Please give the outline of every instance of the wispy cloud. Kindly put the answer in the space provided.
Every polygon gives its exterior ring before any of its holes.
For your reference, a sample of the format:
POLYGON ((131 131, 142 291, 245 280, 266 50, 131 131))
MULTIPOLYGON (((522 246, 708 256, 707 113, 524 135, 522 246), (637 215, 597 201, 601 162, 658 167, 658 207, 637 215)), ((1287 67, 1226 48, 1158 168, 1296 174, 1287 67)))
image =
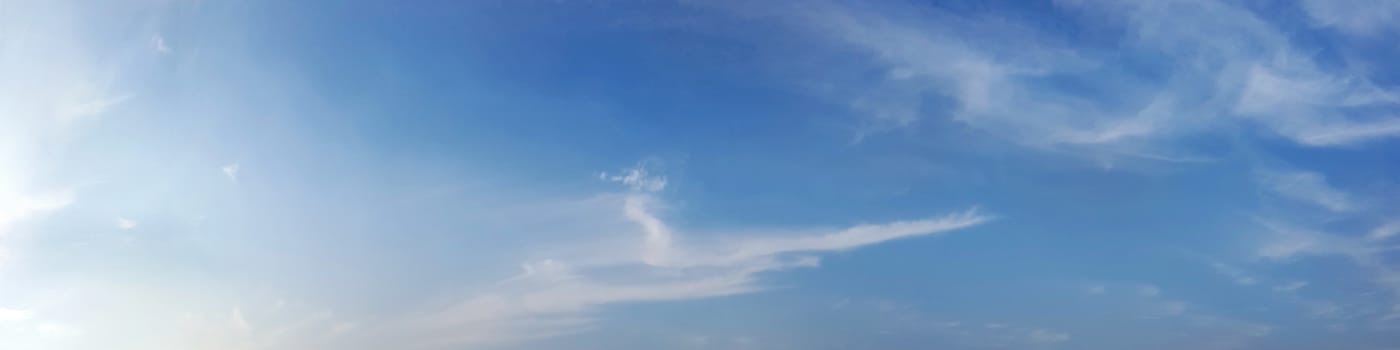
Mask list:
POLYGON ((4 198, 0 198, 0 236, 7 232, 7 227, 34 215, 63 208, 73 203, 75 197, 72 189, 63 189, 54 191, 42 192, 36 195, 15 195, 11 197, 8 193, 4 198))
POLYGON ((655 192, 665 189, 668 179, 664 176, 652 174, 656 162, 652 161, 642 161, 631 167, 622 170, 618 173, 612 174, 605 172, 598 173, 599 179, 619 183, 624 185, 635 191, 655 192))
POLYGON ((792 236, 751 232, 713 241, 681 236, 652 211, 659 198, 649 192, 652 176, 639 170, 626 172, 616 180, 633 190, 618 210, 641 230, 638 248, 608 247, 594 253, 607 258, 579 257, 580 261, 593 261, 582 265, 571 265, 564 261, 549 259, 525 263, 520 274, 505 280, 448 308, 402 321, 398 327, 430 347, 496 343, 584 331, 593 327, 591 314, 599 308, 610 304, 695 299, 756 292, 763 289, 758 277, 765 272, 817 266, 819 253, 851 249, 902 238, 942 233, 983 223, 991 218, 973 211, 919 220, 856 226, 823 234, 792 236))
POLYGON ((1374 35, 1393 31, 1400 28, 1400 24, 1396 24, 1396 19, 1400 17, 1400 4, 1392 1, 1336 0, 1305 0, 1301 2, 1305 11, 1315 24, 1320 26, 1337 28, 1347 33, 1358 35, 1374 35))
POLYGON ((1349 211, 1358 207, 1355 200, 1348 194, 1329 185, 1322 175, 1311 172, 1295 171, 1297 172, 1265 172, 1260 176, 1259 181, 1265 189, 1286 198, 1319 206, 1335 212, 1349 211))
POLYGON ((1136 158, 1135 154, 1169 155, 1142 159, 1200 158, 1176 144, 1185 137, 1257 125, 1306 146, 1345 146, 1400 135, 1400 117, 1379 112, 1400 105, 1400 95, 1380 88, 1355 70, 1317 64, 1308 50, 1295 48, 1288 35, 1247 8, 1219 1, 1123 2, 1080 0, 1056 2, 1057 9, 1072 16, 1112 19, 1113 29, 1125 34, 1121 46, 1109 50, 1070 44, 1059 34, 1016 19, 991 16, 958 16, 923 7, 818 5, 786 10, 806 29, 831 42, 832 50, 865 53, 867 61, 851 63, 852 69, 885 71, 879 80, 857 82, 858 88, 846 93, 853 111, 870 119, 858 132, 858 139, 885 130, 915 127, 924 119, 940 115, 1025 145, 1071 152, 1136 158), (1186 62, 1152 73, 1162 78, 1149 80, 1134 71, 1113 68, 1136 62, 1186 62), (932 95, 952 98, 953 106, 924 106, 932 95), (1086 88, 1060 88, 1057 83, 1086 88))
POLYGON ((90 118, 104 114, 110 108, 121 104, 131 99, 131 95, 122 95, 124 96, 106 97, 93 97, 62 106, 55 113, 60 122, 71 123, 81 119, 90 118))
MULTIPOLYGON (((1187 301, 1172 297, 1160 287, 1153 285, 1135 285, 1139 293, 1125 293, 1094 299, 1106 302, 1117 302, 1127 306, 1132 318, 1146 322, 1163 325, 1172 325, 1163 328, 1192 329, 1190 333, 1179 333, 1172 331, 1163 335, 1174 337, 1181 337, 1182 346, 1201 349, 1233 349, 1246 348, 1253 343, 1273 332, 1274 327, 1267 324, 1245 319, 1240 319, 1227 314, 1218 313, 1187 301)), ((1123 287, 1131 287, 1134 285, 1123 285, 1123 287)))
POLYGON ((1242 269, 1234 266, 1217 262, 1211 264, 1212 268, 1217 272, 1229 278, 1236 284, 1246 286, 1254 285, 1258 283, 1257 279, 1242 269))
MULTIPOLYGON (((1385 255, 1400 249, 1400 246, 1390 246, 1380 245, 1363 235, 1340 235, 1309 229, 1279 220, 1261 220, 1261 224, 1268 230, 1268 237, 1259 248, 1257 254, 1269 261, 1285 263, 1297 261, 1309 257, 1339 256, 1351 261, 1369 276, 1372 283, 1390 293, 1388 312, 1383 313, 1379 320, 1384 321, 1400 319, 1400 270, 1388 264, 1385 255)), ((1302 284, 1287 290, 1301 288, 1307 284, 1302 284)))
POLYGON ((1365 119, 1347 118, 1348 110, 1366 107, 1393 107, 1400 104, 1400 96, 1380 89, 1358 77, 1339 77, 1321 72, 1309 64, 1286 61, 1282 67, 1253 66, 1250 70, 1234 112, 1254 118, 1280 134, 1305 145, 1316 146, 1348 145, 1376 139, 1400 135, 1400 119, 1390 115, 1372 115, 1365 119))
POLYGON ((1383 224, 1371 230, 1367 236, 1368 239, 1374 241, 1384 241, 1394 236, 1398 233, 1400 233, 1400 221, 1392 221, 1383 224))

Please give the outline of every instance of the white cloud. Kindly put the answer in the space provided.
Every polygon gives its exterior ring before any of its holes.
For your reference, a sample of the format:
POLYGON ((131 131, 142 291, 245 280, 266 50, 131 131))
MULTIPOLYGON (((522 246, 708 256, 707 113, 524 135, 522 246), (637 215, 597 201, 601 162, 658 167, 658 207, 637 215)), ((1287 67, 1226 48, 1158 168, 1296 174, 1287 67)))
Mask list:
POLYGON ((1312 204, 1337 212, 1353 210, 1358 207, 1355 200, 1349 195, 1329 185, 1323 176, 1317 173, 1301 172, 1266 172, 1260 176, 1259 182, 1267 189, 1277 194, 1287 198, 1312 204))
POLYGON ((238 174, 240 167, 238 163, 234 163, 221 167, 221 170, 225 176, 235 183, 239 182, 238 181, 238 174))
POLYGON ((1272 220, 1260 219, 1259 223, 1268 230, 1268 237, 1257 251, 1258 256, 1273 260, 1285 260, 1296 257, 1330 255, 1339 255, 1361 260, 1370 260, 1372 255, 1383 252, 1362 239, 1329 234, 1289 224, 1279 220, 1272 220))
POLYGON ((159 53, 164 54, 169 54, 172 50, 167 44, 163 36, 159 34, 154 34, 150 39, 150 43, 151 49, 159 53))
POLYGON ((1344 116, 1344 109, 1368 106, 1394 106, 1400 103, 1400 99, 1392 93, 1381 90, 1362 79, 1338 77, 1319 72, 1314 67, 1292 63, 1293 67, 1273 68, 1254 66, 1250 70, 1234 112, 1254 118, 1280 134, 1305 145, 1316 146, 1348 145, 1375 139, 1400 135, 1400 119, 1393 116, 1373 116, 1370 121, 1355 120, 1344 116))
POLYGON ((1400 28, 1400 2, 1392 1, 1342 0, 1302 0, 1304 11, 1309 15, 1316 25, 1328 27, 1334 27, 1348 33, 1356 35, 1369 35, 1391 33, 1400 28))
POLYGON ((1371 282, 1391 294, 1389 307, 1392 311, 1381 317, 1382 320, 1400 318, 1400 270, 1385 261, 1385 255, 1396 247, 1379 246, 1366 236, 1346 236, 1311 230, 1277 221, 1259 221, 1268 231, 1268 237, 1258 250, 1258 255, 1270 261, 1281 262, 1291 262, 1307 257, 1341 256, 1348 259, 1370 276, 1371 282))
POLYGON ((1375 241, 1382 241, 1394 236, 1398 233, 1400 233, 1400 221, 1391 221, 1379 226, 1372 230, 1370 232, 1367 236, 1368 239, 1375 241))
POLYGON ((603 180, 615 182, 623 184, 635 191, 654 192, 663 190, 667 184, 667 178, 664 176, 650 174, 651 167, 655 166, 655 162, 648 161, 644 161, 623 170, 617 174, 609 174, 605 172, 599 173, 598 177, 603 180))
POLYGON ((125 102, 132 98, 127 94, 126 96, 104 97, 86 97, 81 100, 74 101, 59 108, 55 114, 60 121, 66 123, 71 123, 83 119, 102 115, 110 108, 125 102))
POLYGON ((621 214, 640 229, 635 245, 602 247, 574 260, 587 262, 576 266, 554 258, 523 264, 519 275, 507 279, 448 308, 402 320, 399 327, 406 338, 421 339, 426 347, 465 346, 503 343, 584 331, 593 327, 593 314, 598 308, 617 303, 651 302, 716 297, 760 291, 759 273, 817 266, 817 253, 851 249, 902 238, 942 233, 983 223, 990 219, 973 211, 919 220, 857 226, 820 233, 794 236, 757 232, 711 239, 681 236, 654 212, 659 201, 647 186, 635 187, 651 177, 640 171, 630 171, 616 180, 634 190, 622 202, 621 214))
POLYGON ((1317 64, 1310 49, 1297 49, 1287 34, 1246 7, 1216 1, 1128 2, 1084 0, 1055 2, 1065 11, 1103 19, 1125 34, 1121 47, 1111 50, 1086 49, 1017 19, 961 16, 918 6, 903 7, 846 5, 808 6, 773 11, 812 32, 835 50, 863 53, 868 59, 852 64, 854 70, 884 70, 880 79, 825 82, 816 86, 853 86, 848 90, 819 92, 849 99, 852 110, 867 117, 857 133, 858 140, 884 130, 916 126, 931 114, 946 117, 1021 144, 1101 157, 1126 157, 1153 160, 1196 159, 1173 141, 1179 137, 1258 125, 1300 144, 1319 147, 1352 145, 1372 140, 1400 136, 1400 117, 1377 112, 1400 105, 1400 95, 1378 88, 1360 70, 1317 64), (1183 62, 1159 72, 1162 77, 1151 79, 1114 69, 1135 56, 1155 62, 1183 62), (929 113, 924 105, 931 94, 951 98, 954 106, 929 113), (1046 81, 1062 81, 1091 88, 1088 92, 1054 87, 1046 81))

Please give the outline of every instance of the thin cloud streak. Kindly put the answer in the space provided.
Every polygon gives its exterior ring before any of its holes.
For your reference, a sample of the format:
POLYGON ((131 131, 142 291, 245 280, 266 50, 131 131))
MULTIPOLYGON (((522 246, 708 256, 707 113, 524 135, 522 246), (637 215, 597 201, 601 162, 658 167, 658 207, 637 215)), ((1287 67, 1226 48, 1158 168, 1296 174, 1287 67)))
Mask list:
MULTIPOLYGON (((792 237, 758 234, 712 242, 697 242, 681 237, 664 221, 652 212, 659 198, 645 191, 629 193, 621 209, 624 216, 641 229, 641 245, 634 259, 617 260, 581 258, 581 260, 612 261, 601 265, 572 266, 561 260, 548 259, 522 264, 521 274, 494 284, 490 290, 481 292, 445 309, 396 321, 392 327, 408 338, 418 339, 427 348, 510 343, 545 337, 587 331, 593 324, 591 313, 602 307, 622 303, 670 301, 726 296, 761 291, 760 273, 818 266, 820 253, 853 249, 898 239, 944 233, 984 223, 992 219, 973 210, 934 218, 873 225, 860 225, 823 234, 792 237)), ((636 191, 636 183, 646 183, 645 176, 633 176, 634 181, 618 181, 636 191)), ((600 256, 616 255, 619 247, 608 247, 594 253, 600 256)), ((1058 334, 1045 334, 1047 340, 1058 339, 1058 334)))
POLYGON ((964 17, 922 8, 902 12, 868 6, 825 4, 785 10, 798 26, 827 41, 832 50, 864 53, 868 59, 854 66, 884 70, 889 74, 847 94, 853 110, 871 121, 858 132, 857 140, 871 137, 879 131, 914 127, 929 116, 919 112, 928 94, 950 97, 955 103, 947 115, 953 120, 1032 147, 1059 149, 1094 155, 1171 154, 1170 158, 1211 157, 1182 151, 1177 139, 1256 125, 1304 146, 1339 147, 1400 136, 1400 117, 1377 111, 1400 106, 1400 94, 1383 89, 1347 68, 1330 68, 1317 63, 1306 50, 1296 48, 1284 33, 1246 8, 1215 1, 1137 2, 1132 3, 1081 0, 1055 2, 1058 9, 1075 15, 1114 18, 1127 39, 1118 50, 1095 50, 1067 45, 1062 39, 1016 21, 992 17, 964 17), (1125 60, 1190 62, 1164 70, 1165 80, 1153 81, 1109 68, 1123 65, 1125 60), (1045 84, 1059 79, 1114 91, 1093 96, 1045 84), (1163 23, 1166 18, 1187 22, 1163 23))
POLYGON ((1261 174, 1258 181, 1266 189, 1286 198, 1311 204, 1336 212, 1342 212, 1357 209, 1359 205, 1350 195, 1331 186, 1321 174, 1310 172, 1287 172, 1272 171, 1261 174))

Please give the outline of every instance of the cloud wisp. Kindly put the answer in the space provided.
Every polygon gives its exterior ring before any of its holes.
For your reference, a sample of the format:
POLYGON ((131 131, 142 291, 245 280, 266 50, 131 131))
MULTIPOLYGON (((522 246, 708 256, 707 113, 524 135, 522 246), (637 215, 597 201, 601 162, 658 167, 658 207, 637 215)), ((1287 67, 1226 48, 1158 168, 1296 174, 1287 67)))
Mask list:
POLYGON ((1292 172, 1270 171, 1261 175, 1258 181, 1266 189, 1280 196, 1293 200, 1312 204, 1336 212, 1343 212, 1353 210, 1359 207, 1354 198, 1328 184, 1326 180, 1322 175, 1311 172, 1292 172))
MULTIPOLYGON (((585 331, 594 325, 592 313, 609 304, 695 299, 741 294, 764 290, 759 278, 762 273, 817 266, 820 253, 847 250, 904 238, 940 234, 985 223, 992 218, 974 210, 925 219, 829 230, 824 234, 794 236, 751 234, 707 241, 696 237, 682 237, 653 211, 653 205, 661 199, 650 191, 661 190, 659 185, 637 185, 665 183, 639 169, 629 169, 617 180, 632 189, 618 210, 641 230, 636 246, 609 247, 593 253, 599 257, 579 257, 580 261, 595 261, 574 266, 563 260, 547 259, 522 264, 522 272, 447 308, 403 320, 396 325, 427 348, 515 342, 527 339, 585 331), (619 255, 632 258, 614 259, 619 255)), ((1046 334, 1043 338, 1053 342, 1054 334, 1046 334)))
MULTIPOLYGON (((1084 46, 1035 24, 992 15, 960 16, 929 9, 826 4, 784 10, 784 16, 838 52, 863 54, 866 60, 852 66, 887 72, 880 78, 855 83, 863 87, 844 93, 854 112, 870 120, 858 133, 860 139, 885 130, 914 127, 932 115, 939 115, 1024 145, 1103 157, 1123 157, 1162 161, 1208 158, 1219 154, 1198 154, 1180 140, 1256 126, 1301 145, 1313 147, 1340 147, 1400 136, 1400 115, 1386 112, 1400 107, 1400 94, 1378 86, 1356 69, 1319 64, 1310 50, 1297 48, 1283 31, 1251 10, 1232 3, 1210 1, 1133 2, 1074 0, 1054 3, 1059 16, 1113 19, 1111 29, 1123 36, 1108 46, 1084 46), (951 98, 952 106, 926 106, 929 95, 951 98), (1126 66, 1159 68, 1148 78, 1126 66), (1154 62, 1182 62, 1161 67, 1154 62)), ((1316 17, 1337 17, 1319 10, 1336 6, 1309 6, 1316 17)))

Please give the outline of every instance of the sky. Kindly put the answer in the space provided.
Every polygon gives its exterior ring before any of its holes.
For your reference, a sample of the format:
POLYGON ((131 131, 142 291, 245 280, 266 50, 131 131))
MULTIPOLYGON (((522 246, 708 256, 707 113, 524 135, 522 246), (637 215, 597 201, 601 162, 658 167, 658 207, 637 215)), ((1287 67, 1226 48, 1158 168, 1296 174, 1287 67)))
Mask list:
POLYGON ((1400 1, 1105 1, 548 1, 0 0, 0 349, 398 349, 421 350, 496 349, 1400 349, 1400 64, 1400 1))

